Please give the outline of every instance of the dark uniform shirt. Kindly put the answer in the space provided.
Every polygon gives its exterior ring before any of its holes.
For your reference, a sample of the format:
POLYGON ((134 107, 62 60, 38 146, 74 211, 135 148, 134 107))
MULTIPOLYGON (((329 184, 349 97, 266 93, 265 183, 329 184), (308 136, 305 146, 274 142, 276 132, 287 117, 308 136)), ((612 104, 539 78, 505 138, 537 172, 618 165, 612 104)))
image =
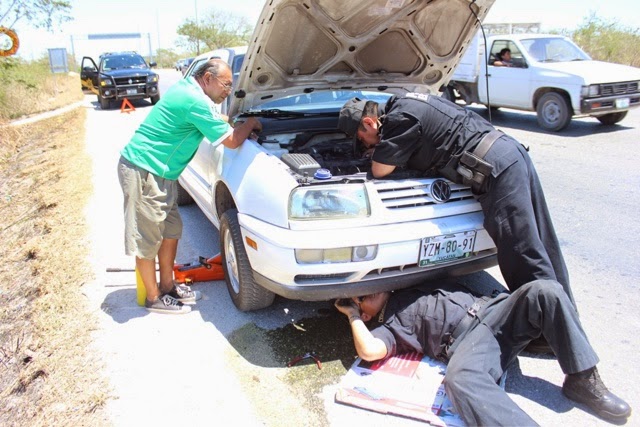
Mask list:
POLYGON ((372 330, 372 334, 383 341, 387 349, 387 356, 416 351, 436 359, 443 351, 445 338, 451 334, 463 317, 467 315, 467 310, 478 299, 466 291, 462 291, 461 287, 452 284, 444 287, 440 285, 437 290, 427 285, 395 292, 388 301, 384 315, 384 324, 372 330))
POLYGON ((483 136, 494 129, 490 123, 475 113, 437 96, 413 93, 409 93, 402 97, 391 97, 381 112, 380 143, 376 147, 371 160, 384 164, 420 171, 426 174, 434 174, 447 163, 452 155, 457 155, 476 146, 483 136))

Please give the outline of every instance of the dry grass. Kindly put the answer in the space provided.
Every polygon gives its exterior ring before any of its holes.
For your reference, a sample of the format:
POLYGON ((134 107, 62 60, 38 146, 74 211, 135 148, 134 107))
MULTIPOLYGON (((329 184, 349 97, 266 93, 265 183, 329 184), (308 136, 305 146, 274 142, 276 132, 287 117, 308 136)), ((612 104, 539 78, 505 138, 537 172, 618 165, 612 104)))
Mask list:
POLYGON ((81 286, 92 278, 86 255, 88 250, 87 229, 83 211, 91 192, 91 162, 84 149, 84 110, 76 110, 64 115, 20 127, 0 127, 0 240, 3 244, 3 261, 0 267, 0 423, 4 426, 100 426, 108 424, 103 408, 107 399, 108 383, 102 376, 100 361, 89 353, 91 342, 90 332, 96 328, 97 319, 89 312, 81 286))
POLYGON ((81 88, 80 78, 77 73, 59 74, 51 74, 47 64, 41 62, 26 63, 8 58, 0 58, 0 121, 17 118, 55 109, 82 100, 84 95, 81 88))

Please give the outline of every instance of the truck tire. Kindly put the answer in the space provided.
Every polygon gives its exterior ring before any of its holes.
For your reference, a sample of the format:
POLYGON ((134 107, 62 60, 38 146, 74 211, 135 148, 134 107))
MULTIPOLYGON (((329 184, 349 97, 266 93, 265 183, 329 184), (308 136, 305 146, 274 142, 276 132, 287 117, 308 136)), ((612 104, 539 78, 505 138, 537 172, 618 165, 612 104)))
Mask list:
POLYGON ((108 110, 110 107, 111 103, 110 99, 105 98, 100 96, 101 95, 97 95, 100 106, 102 110, 108 110))
POLYGON ((160 98, 160 94, 158 94, 154 96, 149 97, 152 104, 153 105, 157 104, 158 101, 159 103, 160 98))
POLYGON ((626 111, 621 111, 623 112, 619 112, 611 113, 596 117, 601 123, 601 124, 606 125, 608 126, 613 125, 619 122, 625 118, 628 112, 626 111))
POLYGON ((179 182, 177 184, 178 191, 176 192, 178 193, 176 202, 178 206, 183 206, 188 205, 193 203, 194 201, 190 194, 185 190, 179 182))
POLYGON ((539 125, 546 130, 557 132, 567 127, 571 120, 572 114, 568 100, 564 95, 556 92, 547 92, 542 96, 538 102, 536 110, 537 114, 537 120, 539 125))
POLYGON ((220 245, 222 257, 222 261, 228 292, 235 306, 242 311, 249 311, 261 309, 269 306, 274 302, 275 294, 259 285, 254 281, 253 272, 244 246, 238 219, 238 213, 236 209, 229 209, 222 215, 220 223, 220 245))

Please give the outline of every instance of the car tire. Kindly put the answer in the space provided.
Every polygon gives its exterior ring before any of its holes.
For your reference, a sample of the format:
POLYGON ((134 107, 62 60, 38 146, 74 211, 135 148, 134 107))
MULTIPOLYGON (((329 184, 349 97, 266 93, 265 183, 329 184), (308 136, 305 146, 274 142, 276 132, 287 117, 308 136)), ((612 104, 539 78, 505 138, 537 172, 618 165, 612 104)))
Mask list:
POLYGON ((194 201, 190 194, 186 191, 182 185, 178 182, 177 185, 177 198, 176 202, 178 206, 182 206, 189 205, 194 203, 194 201))
POLYGON ((153 105, 154 105, 158 103, 160 99, 160 94, 156 94, 158 95, 152 96, 151 95, 150 100, 152 104, 153 105))
POLYGON ((238 220, 238 213, 236 209, 229 209, 222 215, 220 223, 220 245, 222 257, 222 262, 229 294, 235 306, 242 311, 251 311, 261 309, 269 306, 274 302, 275 294, 259 285, 255 282, 252 269, 244 245, 238 220))
POLYGON ((538 123, 543 129, 556 132, 560 131, 567 127, 570 122, 572 117, 572 113, 570 108, 570 104, 565 96, 556 92, 547 92, 539 99, 536 109, 538 123))
POLYGON ((600 122, 601 124, 606 125, 608 126, 613 125, 619 122, 625 118, 627 114, 627 111, 621 111, 623 112, 619 112, 611 113, 596 117, 600 122))
POLYGON ((105 98, 98 95, 98 99, 100 106, 102 110, 107 110, 110 108, 111 104, 111 103, 110 99, 105 98))

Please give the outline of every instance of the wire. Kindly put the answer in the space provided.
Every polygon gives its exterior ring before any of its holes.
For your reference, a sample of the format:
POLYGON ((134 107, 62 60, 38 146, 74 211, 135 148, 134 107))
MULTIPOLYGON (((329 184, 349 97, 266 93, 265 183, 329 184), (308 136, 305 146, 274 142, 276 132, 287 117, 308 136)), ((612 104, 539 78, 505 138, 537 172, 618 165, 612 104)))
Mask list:
POLYGON ((492 122, 491 111, 491 106, 489 92, 488 69, 487 42, 485 32, 482 23, 473 9, 472 6, 477 0, 473 0, 469 5, 469 9, 476 19, 476 20, 480 25, 480 29, 482 33, 484 44, 484 50, 483 54, 485 71, 485 77, 487 101, 488 114, 489 118, 489 122, 492 122))

